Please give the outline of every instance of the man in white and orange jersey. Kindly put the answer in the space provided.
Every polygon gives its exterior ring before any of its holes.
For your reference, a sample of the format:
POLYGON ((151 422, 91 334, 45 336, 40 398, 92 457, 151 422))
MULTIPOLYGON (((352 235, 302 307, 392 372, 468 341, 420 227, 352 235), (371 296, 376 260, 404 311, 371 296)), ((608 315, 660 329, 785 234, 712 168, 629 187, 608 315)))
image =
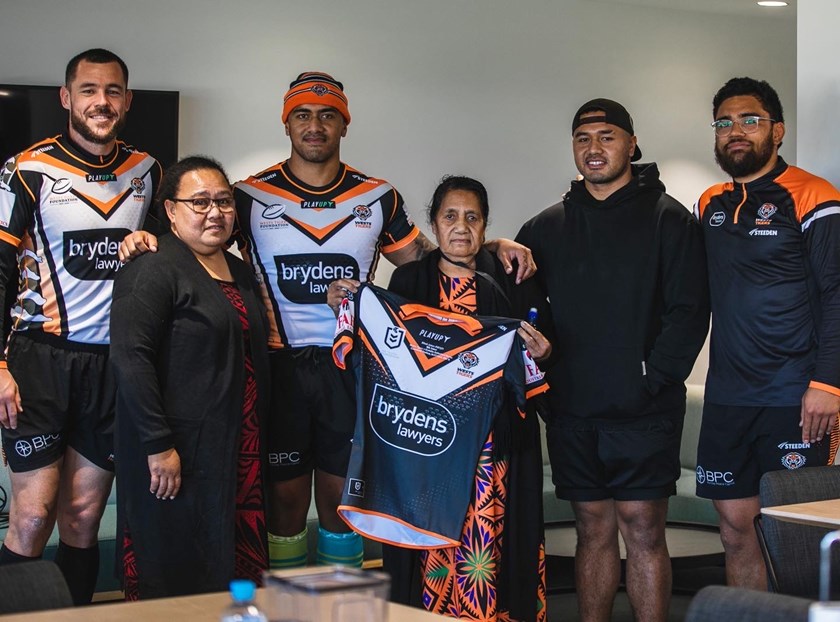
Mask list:
MULTIPOLYGON (((290 158, 235 185, 239 245, 261 283, 270 318, 273 377, 272 418, 269 427, 269 548, 273 567, 286 567, 305 564, 307 556, 306 516, 311 500, 314 474, 316 504, 320 522, 317 556, 322 563, 361 564, 363 543, 336 514, 349 458, 355 418, 353 379, 332 364, 331 353, 336 319, 325 300, 330 282, 354 283, 370 281, 380 253, 398 266, 421 257, 434 247, 410 220, 400 195, 388 182, 365 175, 340 161, 340 145, 351 119, 343 84, 325 73, 309 72, 300 74, 285 95, 282 119, 292 147, 290 158)), ((528 249, 501 239, 491 244, 508 270, 513 270, 511 259, 518 259, 518 279, 530 275, 535 268, 528 249)), ((150 237, 139 234, 128 240, 121 253, 127 258, 154 246, 150 237)))
POLYGON ((113 478, 112 431, 114 412, 114 384, 108 366, 109 320, 113 278, 120 265, 117 250, 123 237, 145 225, 154 192, 162 172, 157 160, 116 140, 131 103, 127 67, 121 59, 108 50, 92 49, 75 56, 67 65, 64 85, 60 91, 61 103, 69 112, 68 132, 33 145, 8 162, 0 183, 0 300, 4 300, 7 283, 19 282, 18 295, 11 313, 12 324, 7 357, 0 361, 0 418, 4 454, 11 469, 12 496, 9 529, 0 552, 0 564, 40 557, 57 520, 61 540, 56 555, 76 604, 89 602, 95 587, 99 560, 97 532, 113 478))

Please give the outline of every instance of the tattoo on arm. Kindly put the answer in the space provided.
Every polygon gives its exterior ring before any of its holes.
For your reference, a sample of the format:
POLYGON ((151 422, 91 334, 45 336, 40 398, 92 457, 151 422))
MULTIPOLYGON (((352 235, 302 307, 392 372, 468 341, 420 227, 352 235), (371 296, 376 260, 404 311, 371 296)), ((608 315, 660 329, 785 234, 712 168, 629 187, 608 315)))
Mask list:
POLYGON ((421 232, 414 240, 413 248, 415 252, 415 256, 413 260, 420 260, 436 248, 436 245, 432 242, 421 232))

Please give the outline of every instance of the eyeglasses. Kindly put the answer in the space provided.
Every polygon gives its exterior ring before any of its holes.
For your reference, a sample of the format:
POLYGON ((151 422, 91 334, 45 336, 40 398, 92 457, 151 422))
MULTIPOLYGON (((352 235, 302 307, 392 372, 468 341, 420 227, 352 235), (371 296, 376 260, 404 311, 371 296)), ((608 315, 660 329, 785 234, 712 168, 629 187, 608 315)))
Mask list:
POLYGON ((207 214, 211 210, 213 205, 217 206, 220 212, 227 213, 233 212, 235 208, 235 202, 233 197, 223 197, 215 199, 200 197, 201 198, 189 199, 172 198, 172 201, 185 203, 195 213, 201 215, 207 214))
POLYGON ((714 121, 709 125, 714 129, 716 136, 728 136, 737 122, 743 133, 747 134, 754 133, 758 130, 760 121, 768 121, 772 123, 778 122, 774 119, 755 116, 745 116, 734 121, 729 119, 719 119, 714 121))

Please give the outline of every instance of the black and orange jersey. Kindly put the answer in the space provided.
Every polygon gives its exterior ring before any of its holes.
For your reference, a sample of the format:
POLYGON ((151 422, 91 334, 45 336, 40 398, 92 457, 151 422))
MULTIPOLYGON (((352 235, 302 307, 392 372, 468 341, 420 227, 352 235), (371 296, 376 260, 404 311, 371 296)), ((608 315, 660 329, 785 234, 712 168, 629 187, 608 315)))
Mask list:
POLYGON ((840 395, 840 193, 827 181, 780 160, 771 173, 746 184, 730 182, 713 186, 703 194, 694 210, 702 225, 708 260, 712 313, 710 362, 705 398, 715 404, 739 406, 781 406, 798 404, 809 385, 840 395))
POLYGON ((0 177, 0 272, 3 290, 18 282, 17 299, 11 312, 12 331, 42 331, 76 343, 104 345, 109 344, 109 317, 114 275, 119 268, 118 247, 124 236, 144 224, 163 171, 155 159, 118 141, 113 153, 103 157, 87 154, 65 136, 58 136, 35 144, 7 162, 0 177))
POLYGON ((396 251, 412 242, 420 234, 406 213, 402 197, 389 183, 370 177, 342 163, 336 178, 325 187, 312 187, 293 176, 285 161, 235 185, 238 225, 234 235, 245 259, 251 263, 263 290, 266 307, 271 310, 269 345, 273 348, 315 346, 330 347, 333 337, 334 315, 326 303, 326 291, 330 282, 339 279, 371 280, 380 252, 396 251))
POLYGON ((357 417, 353 445, 339 515, 357 532, 377 540, 417 549, 457 546, 471 494, 478 456, 496 416, 520 417, 527 399, 548 390, 542 373, 530 357, 517 331, 519 320, 469 316, 416 304, 374 286, 364 285, 352 300, 345 299, 340 309, 333 352, 336 363, 345 368, 349 351, 356 380, 357 417))

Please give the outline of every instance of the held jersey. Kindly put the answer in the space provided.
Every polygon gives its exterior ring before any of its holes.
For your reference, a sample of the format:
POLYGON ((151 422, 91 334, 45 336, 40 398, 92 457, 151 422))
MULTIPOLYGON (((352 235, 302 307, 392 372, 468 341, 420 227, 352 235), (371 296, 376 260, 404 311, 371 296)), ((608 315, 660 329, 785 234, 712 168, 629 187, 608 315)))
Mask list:
POLYGON ((703 229, 708 261, 713 323, 706 399, 715 404, 739 406, 781 406, 798 404, 809 385, 840 395, 840 193, 827 181, 781 161, 767 175, 746 184, 729 182, 707 189, 695 208, 703 229))
POLYGON ((118 141, 113 154, 101 158, 84 153, 63 135, 38 143, 7 162, 0 181, 0 238, 4 274, 15 270, 10 249, 16 249, 19 280, 17 299, 11 312, 12 331, 42 331, 78 343, 104 345, 109 344, 109 318, 114 275, 119 268, 118 247, 125 235, 140 228, 144 222, 161 175, 161 167, 155 159, 118 141))
POLYGON ((336 363, 343 368, 351 350, 357 390, 357 417, 352 450, 339 515, 354 530, 367 537, 400 546, 421 549, 457 546, 470 500, 478 456, 496 416, 521 416, 527 399, 549 388, 518 334, 519 320, 468 316, 408 302, 397 295, 367 284, 351 300, 345 299, 340 309, 333 352, 336 363))
POLYGON ((327 186, 317 189, 294 178, 286 161, 235 185, 238 226, 237 236, 244 257, 251 263, 263 290, 266 307, 271 310, 269 343, 271 347, 332 346, 335 316, 325 302, 328 284, 337 279, 354 279, 364 282, 371 278, 380 251, 387 252, 398 250, 413 241, 419 233, 406 213, 401 195, 384 180, 371 178, 342 163, 336 179, 327 186))

